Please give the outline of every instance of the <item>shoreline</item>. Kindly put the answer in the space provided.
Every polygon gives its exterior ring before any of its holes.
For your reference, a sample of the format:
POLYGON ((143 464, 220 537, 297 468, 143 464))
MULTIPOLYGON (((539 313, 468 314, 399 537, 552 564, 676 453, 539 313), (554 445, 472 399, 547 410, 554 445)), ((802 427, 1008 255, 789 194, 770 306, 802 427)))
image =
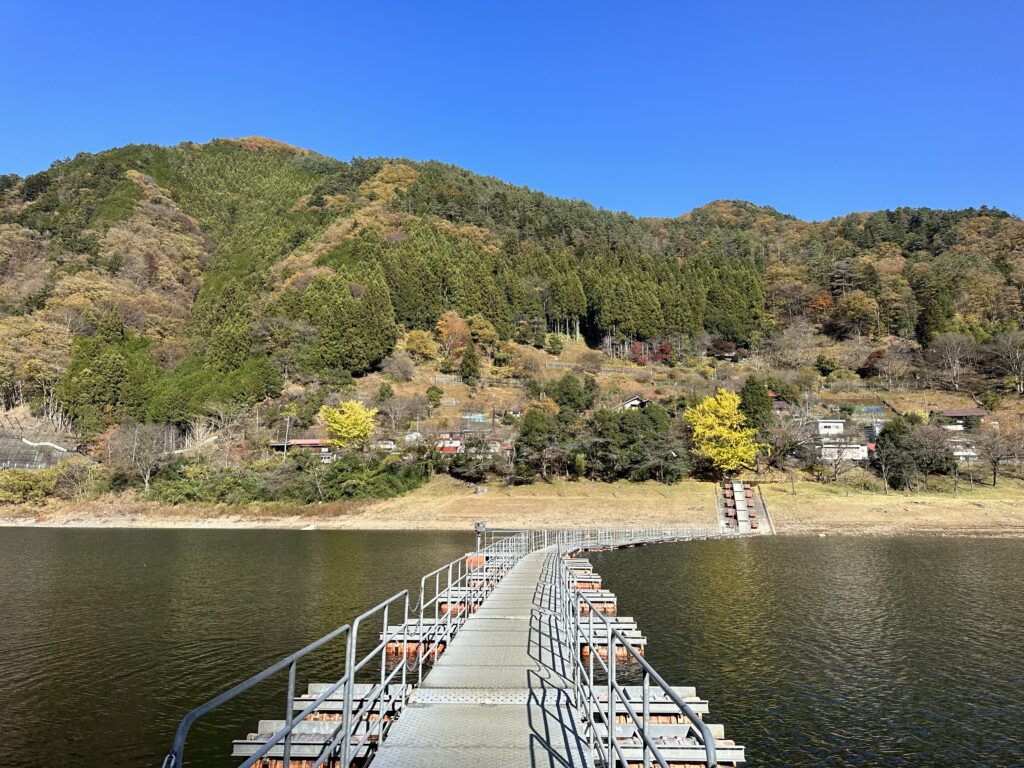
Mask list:
MULTIPOLYGON (((562 482, 517 487, 469 485, 441 476, 414 492, 392 499, 300 505, 272 504, 225 505, 201 504, 170 506, 126 496, 75 501, 57 501, 37 506, 0 506, 0 528, 161 529, 232 530, 397 530, 470 531, 479 519, 496 528, 561 528, 683 524, 716 527, 713 483, 687 481, 671 486, 653 484, 562 482)), ((997 490, 988 486, 953 498, 952 494, 883 494, 802 483, 794 497, 783 484, 764 484, 765 495, 778 536, 958 536, 996 538, 1024 538, 1024 483, 1008 482, 997 490)))
MULTIPOLYGON (((144 518, 123 516, 116 516, 68 521, 35 521, 22 517, 0 516, 0 531, 18 529, 115 530, 278 531, 340 531, 363 532, 384 530, 465 533, 472 533, 472 527, 457 527, 453 525, 399 525, 355 524, 329 517, 266 517, 258 519, 244 519, 236 514, 187 520, 148 516, 144 518)), ((891 528, 850 526, 825 530, 810 528, 777 530, 776 536, 788 537, 945 538, 1024 539, 1024 530, 957 526, 935 527, 895 527, 891 528)), ((557 530, 571 527, 538 521, 537 527, 557 530)), ((636 525, 654 524, 653 521, 639 520, 636 525)))

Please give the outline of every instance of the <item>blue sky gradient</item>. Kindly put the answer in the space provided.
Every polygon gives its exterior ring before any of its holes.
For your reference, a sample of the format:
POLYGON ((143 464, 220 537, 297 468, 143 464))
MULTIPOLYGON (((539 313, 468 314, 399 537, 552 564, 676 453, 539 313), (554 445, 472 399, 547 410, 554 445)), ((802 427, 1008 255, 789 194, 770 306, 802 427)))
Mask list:
POLYGON ((644 216, 674 216, 717 198, 745 199, 811 220, 902 205, 953 208, 989 205, 1024 214, 1024 2, 947 2, 481 3, 90 3, 6 3, 0 25, 0 84, 5 112, 0 122, 0 172, 33 173, 60 158, 130 143, 172 144, 228 136, 264 135, 337 157, 399 156, 439 160, 554 194, 644 216))

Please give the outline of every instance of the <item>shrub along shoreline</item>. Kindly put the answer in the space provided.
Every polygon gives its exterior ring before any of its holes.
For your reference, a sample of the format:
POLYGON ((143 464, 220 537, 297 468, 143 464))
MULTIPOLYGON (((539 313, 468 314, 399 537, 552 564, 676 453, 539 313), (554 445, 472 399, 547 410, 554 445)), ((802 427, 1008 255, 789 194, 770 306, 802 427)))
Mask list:
MULTIPOLYGON (((716 525, 712 483, 688 480, 669 486, 658 483, 564 481, 526 486, 463 483, 446 476, 436 476, 409 493, 389 499, 352 499, 310 504, 265 501, 232 504, 191 501, 174 505, 141 498, 135 492, 78 499, 51 499, 45 503, 0 504, 0 526, 158 528, 368 529, 469 531, 478 519, 496 527, 595 527, 632 524, 669 524, 716 525)), ((763 484, 774 524, 779 535, 854 535, 877 536, 926 535, 1024 537, 1024 482, 1007 480, 996 489, 986 485, 962 491, 958 496, 940 492, 909 494, 833 488, 810 482, 798 482, 795 497, 787 481, 763 484)))

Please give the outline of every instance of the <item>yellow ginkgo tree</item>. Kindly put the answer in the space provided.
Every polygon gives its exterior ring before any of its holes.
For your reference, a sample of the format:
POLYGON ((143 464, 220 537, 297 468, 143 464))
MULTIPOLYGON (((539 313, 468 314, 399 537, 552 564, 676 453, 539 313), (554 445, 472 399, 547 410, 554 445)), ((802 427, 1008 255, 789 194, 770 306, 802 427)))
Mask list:
POLYGON ((340 403, 337 408, 323 406, 320 411, 320 416, 329 434, 329 442, 336 447, 344 449, 356 444, 365 442, 372 432, 374 424, 374 417, 377 413, 376 409, 368 408, 358 401, 351 400, 340 403))
POLYGON ((685 410, 683 418, 690 427, 692 434, 692 443, 694 451, 706 459, 724 475, 753 465, 758 455, 766 447, 756 441, 756 430, 747 426, 744 415, 739 410, 741 399, 738 394, 720 388, 715 395, 706 397, 696 405, 685 410))

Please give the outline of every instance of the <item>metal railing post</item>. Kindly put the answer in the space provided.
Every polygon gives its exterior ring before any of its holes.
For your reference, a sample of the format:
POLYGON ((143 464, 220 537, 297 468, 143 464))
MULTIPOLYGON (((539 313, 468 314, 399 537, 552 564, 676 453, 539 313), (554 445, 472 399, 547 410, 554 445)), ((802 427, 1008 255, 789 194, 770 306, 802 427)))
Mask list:
POLYGON ((425 641, 425 634, 423 628, 425 601, 425 582, 422 578, 419 596, 419 605, 417 629, 417 653, 416 657, 417 669, 417 685, 422 684, 422 674, 424 657, 425 641))
POLYGON ((347 677, 344 688, 343 705, 342 739, 339 765, 347 767, 351 765, 350 746, 352 727, 352 713, 354 688, 356 643, 358 631, 358 624, 355 624, 349 634, 346 649, 346 661, 345 668, 347 677))
POLYGON ((402 677, 401 681, 402 689, 402 701, 403 709, 407 700, 408 694, 407 682, 408 662, 408 636, 409 614, 409 598, 407 594, 405 601, 404 608, 403 635, 402 660, 402 677))
MULTIPOLYGON (((642 684, 643 705, 642 722, 643 732, 649 732, 650 722, 650 677, 645 668, 643 675, 642 684)), ((650 751, 646 739, 642 739, 643 743, 643 768, 650 768, 650 751)))
MULTIPOLYGON (((571 604, 566 607, 572 618, 572 636, 576 654, 578 659, 578 644, 581 610, 581 602, 575 592, 567 582, 567 576, 563 576, 560 581, 564 598, 567 602, 571 600, 571 604)), ((574 689, 576 694, 577 705, 580 699, 580 671, 578 663, 574 663, 573 668, 574 689)), ((559 560, 565 573, 569 572, 560 556, 559 560)))
MULTIPOLYGON (((377 720, 378 732, 378 740, 383 741, 384 692, 386 687, 387 671, 387 665, 388 623, 390 604, 384 606, 383 621, 383 628, 384 639, 381 643, 381 656, 380 687, 378 695, 378 716, 377 720)), ((367 732, 368 738, 371 731, 371 727, 372 709, 367 715, 367 732)))
POLYGON ((612 768, 615 764, 615 687, 616 679, 615 638, 610 626, 608 626, 608 697, 607 722, 608 740, 607 767, 612 768))
MULTIPOLYGON (((294 701, 297 671, 297 660, 294 660, 289 666, 285 723, 291 726, 295 718, 294 707, 294 701)), ((284 768, 290 768, 292 732, 290 727, 284 741, 283 752, 283 764, 284 768)))

